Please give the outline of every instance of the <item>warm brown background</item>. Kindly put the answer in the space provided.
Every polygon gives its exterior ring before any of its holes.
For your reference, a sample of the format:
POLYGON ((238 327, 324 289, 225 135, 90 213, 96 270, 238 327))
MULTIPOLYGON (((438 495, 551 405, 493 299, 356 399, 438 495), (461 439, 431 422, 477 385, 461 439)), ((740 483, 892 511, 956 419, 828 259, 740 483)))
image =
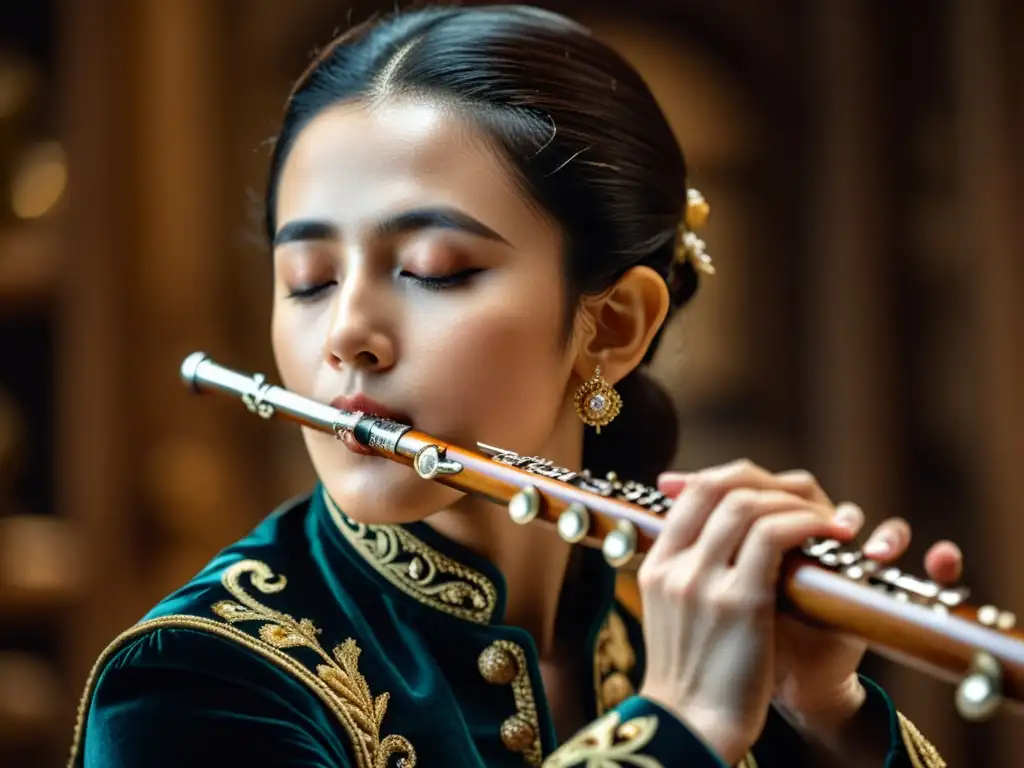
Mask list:
MULTIPOLYGON (((1024 135, 1024 4, 1010 0, 784 0, 724 3, 711 0, 549 2, 587 21, 641 66, 671 117, 714 212, 707 236, 720 271, 667 341, 657 367, 685 414, 678 464, 691 467, 747 455, 774 468, 808 466, 834 495, 861 501, 873 520, 902 513, 916 524, 914 560, 934 537, 955 537, 968 557, 966 580, 980 599, 1024 612, 1024 583, 1018 563, 1024 534, 1024 349, 1018 305, 1024 298, 1021 140, 1024 135)), ((0 604, 0 765, 58 766, 68 744, 75 702, 89 665, 108 640, 311 477, 293 429, 260 422, 225 400, 190 398, 177 381, 178 363, 199 347, 227 363, 273 374, 268 340, 269 264, 252 203, 261 193, 267 147, 287 89, 316 45, 374 5, 356 0, 6 0, 0 11, 0 604)), ((873 659, 868 665, 954 765, 1024 765, 1024 719, 968 727, 955 715, 950 687, 873 659)))

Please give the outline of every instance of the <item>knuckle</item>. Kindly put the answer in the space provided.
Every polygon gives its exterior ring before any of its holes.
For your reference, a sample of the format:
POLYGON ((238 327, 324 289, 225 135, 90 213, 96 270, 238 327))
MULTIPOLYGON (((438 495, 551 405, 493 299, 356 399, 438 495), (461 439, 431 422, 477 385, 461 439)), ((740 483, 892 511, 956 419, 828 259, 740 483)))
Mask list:
POLYGON ((638 586, 642 592, 649 592, 658 588, 662 580, 664 569, 648 559, 643 561, 637 573, 637 582, 638 586))
POLYGON ((729 516, 737 523, 749 519, 757 514, 763 496, 753 489, 742 488, 730 491, 723 500, 722 506, 729 516))
POLYGON ((747 475, 757 470, 758 468, 756 464, 748 458, 740 458, 726 465, 727 469, 733 474, 738 475, 747 475))
POLYGON ((791 484, 799 488, 810 490, 817 490, 820 486, 818 480, 812 473, 806 470, 801 469, 787 473, 786 478, 791 484))
POLYGON ((736 617, 759 612, 765 609, 770 603, 770 598, 767 590, 745 590, 734 587, 720 590, 712 599, 713 609, 721 616, 736 617))
MULTIPOLYGON (((705 473, 698 473, 690 479, 687 483, 683 493, 688 494, 702 496, 706 495, 715 488, 715 482, 705 473)), ((680 501, 677 498, 677 507, 680 501)))
POLYGON ((750 531, 750 536, 760 543, 765 544, 773 548, 777 548, 781 545, 785 529, 777 520, 771 517, 763 517, 754 522, 750 531))

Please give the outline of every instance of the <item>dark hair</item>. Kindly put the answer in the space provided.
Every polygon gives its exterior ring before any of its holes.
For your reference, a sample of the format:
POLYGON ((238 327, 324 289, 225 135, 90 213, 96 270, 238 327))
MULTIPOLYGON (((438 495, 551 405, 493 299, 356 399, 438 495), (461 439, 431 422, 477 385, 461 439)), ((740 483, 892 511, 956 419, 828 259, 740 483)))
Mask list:
MULTIPOLYGON (((400 13, 366 23, 343 34, 319 53, 292 89, 271 161, 266 206, 266 232, 274 239, 277 178, 299 132, 324 109, 343 101, 400 94, 447 101, 480 125, 500 149, 527 197, 560 223, 565 237, 565 269, 569 311, 582 295, 605 290, 632 266, 648 265, 668 280, 674 307, 685 305, 697 288, 697 274, 689 262, 673 267, 677 233, 686 203, 687 176, 684 157, 667 120, 644 81, 629 63, 578 23, 554 13, 519 5, 472 8, 432 8, 400 13)), ((623 477, 649 482, 669 465, 676 448, 677 420, 669 395, 639 369, 617 384, 623 400, 623 413, 597 436, 588 428, 584 445, 584 464, 597 474, 613 470, 623 477)), ((660 339, 660 330, 644 362, 649 362, 660 339)))

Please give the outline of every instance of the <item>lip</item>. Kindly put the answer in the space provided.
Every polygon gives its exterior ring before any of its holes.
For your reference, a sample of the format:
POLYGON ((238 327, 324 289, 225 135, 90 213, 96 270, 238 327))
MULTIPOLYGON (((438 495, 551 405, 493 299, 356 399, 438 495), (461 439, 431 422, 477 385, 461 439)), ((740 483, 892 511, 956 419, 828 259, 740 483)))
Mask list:
POLYGON ((362 394, 335 397, 331 402, 330 406, 351 412, 360 412, 366 416, 377 416, 411 426, 411 417, 407 414, 390 408, 362 394))

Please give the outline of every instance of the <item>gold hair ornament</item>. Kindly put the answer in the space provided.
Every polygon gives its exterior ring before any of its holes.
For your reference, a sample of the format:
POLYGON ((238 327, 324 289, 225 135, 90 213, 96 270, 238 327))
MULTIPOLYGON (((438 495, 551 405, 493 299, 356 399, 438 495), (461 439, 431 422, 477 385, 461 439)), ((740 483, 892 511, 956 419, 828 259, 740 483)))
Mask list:
POLYGON ((690 187, 687 191, 687 201, 685 214, 679 226, 678 238, 675 254, 675 263, 680 265, 690 262, 695 270, 703 274, 714 275, 716 271, 710 256, 706 251, 706 243, 694 231, 703 227, 710 215, 710 207, 700 192, 696 189, 690 187))
POLYGON ((621 395, 602 377, 598 365, 591 379, 583 383, 577 390, 575 396, 575 402, 577 413, 584 424, 595 427, 599 435, 601 428, 609 423, 619 414, 622 404, 621 395))

